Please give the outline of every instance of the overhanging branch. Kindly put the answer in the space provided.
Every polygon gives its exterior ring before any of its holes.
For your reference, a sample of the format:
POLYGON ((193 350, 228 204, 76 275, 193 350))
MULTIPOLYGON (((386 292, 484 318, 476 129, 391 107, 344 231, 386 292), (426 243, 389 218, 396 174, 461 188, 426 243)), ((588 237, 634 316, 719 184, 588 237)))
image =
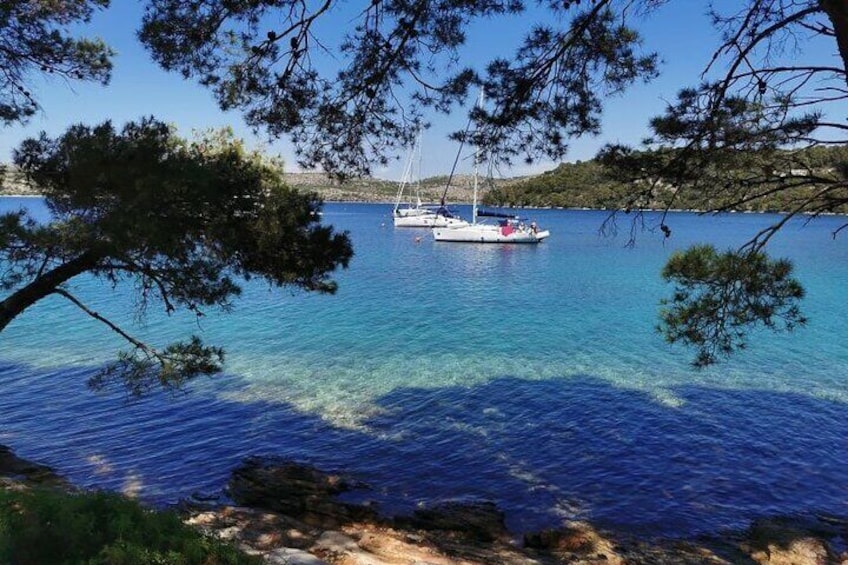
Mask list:
POLYGON ((99 321, 104 324, 136 348, 141 350, 147 355, 161 360, 160 356, 157 351, 153 348, 135 338, 110 320, 101 315, 97 312, 92 310, 74 296, 63 289, 57 288, 53 292, 64 297, 94 319, 99 321))

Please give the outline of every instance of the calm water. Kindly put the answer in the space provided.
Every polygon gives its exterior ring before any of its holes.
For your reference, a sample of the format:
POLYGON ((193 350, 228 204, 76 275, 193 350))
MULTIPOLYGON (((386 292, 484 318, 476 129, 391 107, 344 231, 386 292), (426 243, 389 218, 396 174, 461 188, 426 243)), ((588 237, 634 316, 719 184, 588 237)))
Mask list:
MULTIPOLYGON (((703 240, 723 248, 742 243, 775 216, 673 214, 669 221, 674 233, 669 242, 650 232, 640 234, 636 249, 624 248, 625 237, 599 238, 603 212, 535 211, 531 213, 553 236, 537 248, 435 244, 424 231, 392 229, 387 205, 327 205, 324 220, 350 232, 357 252, 349 270, 338 274, 337 296, 319 296, 250 285, 230 316, 210 314, 202 322, 150 312, 145 322, 134 319, 131 299, 120 301, 91 281, 78 281, 74 289, 88 304, 158 343, 198 332, 209 342, 227 346, 227 374, 195 383, 184 396, 158 395, 127 405, 120 394, 93 394, 84 387, 87 376, 122 344, 110 332, 57 298, 36 305, 0 336, 0 441, 25 456, 51 464, 77 484, 132 492, 163 505, 195 493, 219 493, 232 467, 249 454, 275 454, 350 473, 374 488, 353 498, 376 500, 388 512, 407 512, 424 501, 463 499, 497 501, 514 531, 533 530, 576 518, 647 534, 685 535, 743 526, 756 516, 811 511, 848 514, 848 310, 845 300, 848 266, 847 240, 830 238, 841 218, 790 224, 771 250, 793 259, 809 294, 804 306, 811 325, 792 336, 755 335, 748 352, 707 372, 690 369, 691 352, 666 345, 654 331, 659 300, 669 292, 658 273, 672 250, 703 240)), ((40 200, 0 199, 2 209, 41 205, 40 200)))

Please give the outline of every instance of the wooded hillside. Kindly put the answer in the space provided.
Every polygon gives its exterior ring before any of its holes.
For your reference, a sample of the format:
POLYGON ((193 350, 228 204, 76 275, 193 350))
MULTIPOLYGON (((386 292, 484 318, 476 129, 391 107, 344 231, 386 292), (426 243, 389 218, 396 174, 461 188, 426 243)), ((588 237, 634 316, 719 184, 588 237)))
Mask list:
MULTIPOLYGON (((633 184, 598 160, 594 159, 589 161, 562 164, 548 172, 489 190, 485 197, 486 204, 501 206, 620 208, 636 206, 659 209, 722 209, 728 205, 715 197, 708 199, 701 193, 685 186, 676 187, 659 179, 654 179, 653 197, 647 201, 632 202, 632 195, 645 192, 633 189, 633 184)), ((792 157, 793 168, 783 171, 770 171, 768 183, 758 181, 750 187, 751 199, 742 206, 734 206, 734 209, 750 211, 781 211, 790 209, 793 201, 817 189, 815 181, 801 188, 775 192, 776 188, 790 179, 812 178, 848 177, 848 148, 841 146, 831 147, 817 146, 794 151, 792 157)), ((735 175, 742 184, 750 171, 740 171, 735 175)))
MULTIPOLYGON (((507 207, 547 207, 612 209, 638 205, 646 208, 701 209, 720 209, 724 204, 714 199, 705 200, 702 194, 683 187, 679 190, 659 179, 651 201, 637 203, 627 200, 634 194, 632 183, 623 180, 599 160, 593 160, 564 163, 551 170, 536 176, 480 180, 480 189, 484 205, 507 207)), ((349 180, 341 183, 321 173, 285 173, 285 180, 289 185, 303 190, 314 191, 327 201, 394 202, 399 184, 395 181, 369 178, 349 180)), ((768 188, 776 188, 782 179, 821 175, 848 177, 848 148, 819 146, 798 150, 792 161, 801 164, 792 170, 775 172, 773 186, 758 186, 758 192, 770 192, 768 188)), ((753 211, 782 211, 790 208, 792 201, 803 195, 800 188, 793 191, 779 192, 751 200, 740 210, 753 211)), ((451 179, 447 197, 448 203, 469 203, 472 198, 473 176, 458 175, 451 179)), ((37 188, 30 184, 13 168, 7 167, 4 181, 0 187, 0 194, 38 194, 37 188)), ((421 199, 426 202, 439 202, 448 181, 447 175, 423 179, 420 184, 421 199)), ((406 190, 404 201, 409 201, 415 187, 406 190)), ((806 192, 816 190, 814 185, 802 189, 806 192)))

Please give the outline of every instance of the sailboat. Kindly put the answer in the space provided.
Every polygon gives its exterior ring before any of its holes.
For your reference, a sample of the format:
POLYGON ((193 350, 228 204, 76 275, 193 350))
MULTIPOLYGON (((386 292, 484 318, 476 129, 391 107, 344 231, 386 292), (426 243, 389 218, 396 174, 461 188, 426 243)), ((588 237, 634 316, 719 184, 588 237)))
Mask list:
POLYGON ((423 205, 420 196, 420 171, 421 149, 421 135, 420 132, 409 155, 399 187, 393 211, 393 220, 395 227, 419 227, 423 228, 444 227, 451 227, 468 225, 468 222, 452 213, 443 205, 423 205), (417 177, 414 204, 401 205, 404 193, 412 184, 413 168, 417 158, 419 166, 419 173, 417 177))
MULTIPOLYGON (((465 225, 438 227, 433 230, 434 241, 451 242, 527 244, 536 244, 550 236, 550 232, 539 228, 535 221, 527 223, 523 219, 516 215, 483 211, 478 209, 479 147, 475 153, 473 192, 472 222, 465 225), (478 221, 478 217, 489 217, 498 218, 497 223, 488 223, 484 221, 478 221)), ((484 95, 481 89, 478 105, 482 108, 484 95)))

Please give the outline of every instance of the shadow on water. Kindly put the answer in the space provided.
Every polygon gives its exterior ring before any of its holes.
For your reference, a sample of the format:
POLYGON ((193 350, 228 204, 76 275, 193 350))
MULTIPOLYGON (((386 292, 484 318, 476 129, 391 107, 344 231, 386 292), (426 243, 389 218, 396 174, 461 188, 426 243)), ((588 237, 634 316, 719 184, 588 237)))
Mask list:
POLYGON ((243 385, 237 378, 219 377, 215 384, 170 399, 158 394, 127 405, 118 394, 92 394, 83 387, 87 370, 44 371, 18 365, 0 365, 0 443, 9 444, 19 455, 50 464, 77 484, 134 492, 155 503, 169 503, 198 491, 212 493, 222 489, 230 471, 245 455, 272 454, 303 461, 327 470, 345 470, 373 487, 357 497, 378 501, 385 513, 406 513, 421 503, 449 499, 485 499, 495 501, 506 512, 508 525, 516 533, 558 525, 565 519, 586 519, 599 526, 648 535, 687 536, 743 526, 756 517, 812 511, 848 514, 844 492, 848 474, 848 421, 845 404, 795 394, 685 386, 671 390, 679 402, 666 405, 644 391, 615 387, 598 378, 581 376, 539 381, 502 377, 479 386, 396 390, 376 400, 381 412, 369 418, 362 429, 343 429, 281 403, 222 400, 222 394, 238 392, 243 385))
POLYGON ((848 422, 845 405, 793 394, 683 387, 674 391, 682 403, 679 407, 666 406, 644 392, 618 388, 592 377, 536 381, 502 378, 471 389, 400 390, 380 400, 393 414, 370 422, 375 427, 401 426, 413 440, 404 445, 406 465, 423 467, 435 492, 495 499, 506 509, 513 530, 534 530, 565 518, 580 517, 608 527, 653 534, 686 535, 745 525, 753 517, 818 509, 844 513, 848 422))

